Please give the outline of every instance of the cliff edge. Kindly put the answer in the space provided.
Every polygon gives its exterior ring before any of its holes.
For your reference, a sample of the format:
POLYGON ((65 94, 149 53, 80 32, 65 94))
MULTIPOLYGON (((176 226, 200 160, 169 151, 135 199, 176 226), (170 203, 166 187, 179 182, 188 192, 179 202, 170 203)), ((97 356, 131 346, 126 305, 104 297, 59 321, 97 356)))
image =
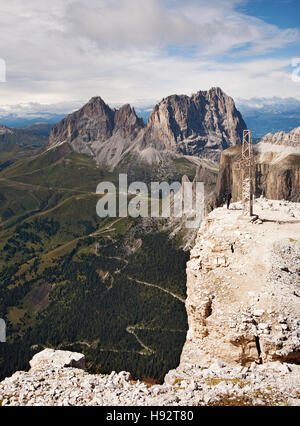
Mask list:
MULTIPOLYGON (((287 200, 296 202, 300 202, 300 126, 289 133, 281 132, 274 134, 276 135, 269 134, 262 138, 261 142, 254 146, 255 166, 255 194, 257 198, 262 195, 268 199, 279 200, 287 200)), ((235 145, 222 152, 221 156, 219 173, 216 191, 217 206, 222 205, 225 195, 229 190, 232 194, 234 201, 240 199, 241 191, 241 182, 240 171, 235 169, 234 165, 243 151, 241 146, 235 145)))
POLYGON ((300 203, 271 201, 261 198, 254 202, 254 213, 260 218, 252 222, 241 216, 241 203, 234 203, 230 209, 218 208, 209 215, 199 231, 195 247, 191 252, 191 258, 187 268, 187 298, 186 305, 189 323, 189 331, 181 359, 182 363, 210 363, 219 358, 230 364, 249 365, 253 362, 262 363, 275 361, 300 363, 300 341, 299 337, 300 313, 299 273, 300 269, 299 255, 300 251, 300 203))
POLYGON ((0 383, 0 405, 147 405, 151 406, 246 405, 300 405, 299 387, 300 383, 300 295, 299 286, 300 256, 300 204, 284 201, 270 201, 262 198, 255 200, 254 209, 256 216, 253 221, 241 217, 241 203, 234 203, 230 209, 219 208, 210 213, 201 226, 196 243, 187 266, 187 294, 186 307, 188 315, 189 329, 178 368, 169 372, 163 385, 150 386, 142 382, 132 380, 130 373, 124 372, 107 375, 91 375, 84 371, 84 355, 69 352, 45 350, 34 357, 30 364, 30 372, 18 372, 0 383))

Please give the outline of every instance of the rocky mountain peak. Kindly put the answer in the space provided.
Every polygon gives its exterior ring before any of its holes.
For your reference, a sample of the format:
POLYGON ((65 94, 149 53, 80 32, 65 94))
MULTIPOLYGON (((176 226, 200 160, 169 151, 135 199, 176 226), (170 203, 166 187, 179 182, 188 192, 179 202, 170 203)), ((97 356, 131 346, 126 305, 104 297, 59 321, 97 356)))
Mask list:
POLYGON ((233 99, 227 95, 220 87, 213 87, 206 91, 199 91, 198 93, 206 94, 211 97, 227 98, 231 100, 233 99))
POLYGON ((144 127, 143 120, 136 115, 135 110, 128 105, 125 105, 118 110, 112 109, 105 103, 101 97, 97 96, 90 99, 88 103, 84 105, 81 109, 71 114, 55 126, 53 128, 49 140, 48 147, 53 147, 65 142, 69 142, 76 151, 88 154, 93 154, 90 145, 96 143, 101 144, 111 138, 115 133, 119 132, 123 138, 127 138, 131 139, 135 137, 139 130, 144 127))
POLYGON ((291 296, 291 288, 295 285, 297 273, 297 255, 300 246, 298 241, 299 229, 296 225, 300 217, 300 203, 267 200, 262 197, 254 201, 254 216, 251 222, 241 215, 241 202, 232 204, 229 210, 223 207, 213 210, 203 222, 200 229, 187 266, 187 291, 188 297, 186 302, 189 324, 187 339, 181 357, 181 365, 208 363, 220 359, 231 364, 249 365, 253 362, 264 363, 278 361, 299 364, 299 340, 293 338, 298 326, 300 301, 299 297, 291 296), (289 274, 283 274, 284 267, 288 270, 289 274), (284 336, 279 339, 281 329, 284 336))
POLYGON ((269 133, 266 135, 261 139, 261 143, 265 143, 274 145, 278 145, 290 147, 300 148, 300 127, 294 128, 291 132, 287 133, 283 131, 275 133, 276 134, 269 133))
POLYGON ((12 134, 13 132, 13 130, 4 125, 1 125, 0 123, 0 135, 3 134, 12 134))
POLYGON ((213 88, 208 91, 200 91, 191 96, 183 95, 173 95, 165 98, 153 108, 146 127, 143 121, 128 103, 119 109, 112 109, 99 97, 93 97, 86 105, 63 120, 52 129, 48 147, 54 147, 65 142, 70 143, 75 151, 92 155, 98 163, 114 165, 123 158, 125 154, 132 150, 143 159, 150 156, 152 161, 157 161, 167 152, 169 156, 179 154, 197 156, 207 156, 214 160, 218 160, 223 149, 241 143, 243 131, 246 126, 232 99, 219 88, 213 88))
POLYGON ((154 138, 160 137, 164 142, 168 149, 174 149, 178 152, 190 155, 199 155, 204 154, 207 148, 217 151, 225 149, 232 145, 240 144, 242 140, 242 133, 246 126, 241 115, 236 108, 233 99, 227 95, 219 88, 213 88, 208 91, 200 91, 190 97, 186 95, 173 95, 163 99, 154 109, 148 120, 148 133, 154 138))
POLYGON ((110 116, 113 116, 113 111, 103 100, 100 96, 95 96, 97 97, 92 97, 86 105, 82 108, 83 112, 87 113, 88 114, 106 114, 110 116))
POLYGON ((121 106, 120 110, 115 110, 114 121, 115 130, 120 130, 123 137, 130 137, 132 140, 136 136, 139 131, 145 127, 144 123, 142 118, 141 118, 136 115, 135 109, 128 104, 121 106))

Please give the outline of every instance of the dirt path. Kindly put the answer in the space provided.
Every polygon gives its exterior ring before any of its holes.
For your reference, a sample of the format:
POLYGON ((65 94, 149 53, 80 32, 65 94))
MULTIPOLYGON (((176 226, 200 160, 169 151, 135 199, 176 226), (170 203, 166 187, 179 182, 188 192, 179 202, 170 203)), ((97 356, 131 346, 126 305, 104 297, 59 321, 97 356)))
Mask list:
MULTIPOLYGON (((82 240, 95 236, 99 235, 106 230, 110 229, 116 222, 120 220, 119 218, 118 220, 117 220, 110 224, 106 227, 101 229, 102 230, 97 231, 94 233, 89 235, 85 235, 81 237, 76 238, 46 253, 46 256, 50 256, 49 255, 52 257, 54 253, 58 252, 65 249, 67 247, 81 240, 82 240)), ((126 261, 125 260, 120 258, 116 258, 117 259, 122 260, 126 261)), ((110 258, 113 259, 113 257, 110 258)))
MULTIPOLYGON (((61 201, 55 206, 43 211, 40 211, 40 207, 36 209, 26 212, 30 215, 20 222, 18 223, 21 224, 27 220, 46 215, 58 209, 65 204, 74 198, 78 199, 85 198, 96 193, 90 192, 86 192, 74 190, 68 190, 64 188, 56 189, 56 191, 66 192, 71 192, 75 194, 61 201)), ((3 181, 7 183, 12 183, 12 186, 14 186, 18 189, 26 189, 31 190, 29 194, 36 202, 39 207, 42 201, 38 199, 32 191, 42 189, 46 189, 53 192, 53 188, 45 187, 38 185, 34 185, 15 182, 8 179, 0 178, 0 182, 3 181)), ((0 223, 1 226, 5 226, 12 219, 9 219, 0 223)))
POLYGON ((170 295, 178 300, 183 303, 185 303, 185 300, 179 296, 166 289, 163 288, 155 284, 149 283, 142 281, 136 279, 128 276, 128 279, 131 281, 133 281, 139 284, 144 285, 149 287, 153 287, 158 289, 170 295))
MULTIPOLYGON (((144 356, 148 356, 155 353, 156 352, 143 343, 141 339, 139 338, 135 332, 135 329, 140 329, 140 330, 144 329, 142 327, 134 326, 129 326, 126 328, 126 332, 133 335, 136 339, 143 349, 145 351, 132 351, 124 349, 125 350, 119 349, 112 349, 114 348, 108 349, 99 349, 100 352, 105 352, 122 353, 120 352, 129 353, 135 352, 137 353, 144 356)), ((79 341, 75 342, 66 344, 62 344, 58 346, 58 349, 62 347, 63 346, 70 346, 70 347, 74 346, 78 344, 85 346, 89 348, 93 347, 93 344, 83 341, 79 341)))
MULTIPOLYGON (((139 327, 133 326, 128 326, 126 329, 127 333, 131 334, 135 337, 138 342, 143 348, 146 352, 146 353, 141 352, 141 354, 146 355, 150 355, 155 353, 156 352, 142 342, 140 338, 139 338, 135 332, 135 329, 139 327)), ((140 327, 139 329, 141 329, 140 327)))
POLYGON ((88 236, 93 237, 101 234, 105 232, 112 231, 113 231, 112 227, 117 223, 123 219, 124 218, 118 218, 112 222, 107 226, 106 226, 88 236))

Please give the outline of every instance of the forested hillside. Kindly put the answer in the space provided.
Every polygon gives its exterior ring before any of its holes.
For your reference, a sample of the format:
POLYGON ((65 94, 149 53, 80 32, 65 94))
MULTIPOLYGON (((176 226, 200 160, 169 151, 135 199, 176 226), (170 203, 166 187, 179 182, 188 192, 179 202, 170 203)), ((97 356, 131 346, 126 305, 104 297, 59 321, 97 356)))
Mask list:
MULTIPOLYGON (((71 152, 64 146, 57 150, 23 160, 5 168, 0 175, 0 317, 6 319, 8 343, 0 345, 0 378, 10 375, 14 371, 27 368, 29 359, 43 347, 64 348, 86 353, 89 371, 107 373, 124 370, 131 371, 136 378, 150 378, 160 381, 166 372, 177 366, 186 335, 187 323, 184 301, 186 280, 185 267, 188 256, 180 247, 180 241, 170 238, 170 231, 162 231, 162 222, 151 219, 112 218, 100 219, 96 214, 96 206, 99 196, 95 194, 96 185, 103 180, 117 181, 117 175, 98 168, 91 158, 71 152)), ((178 178, 182 166, 193 176, 187 165, 181 162, 175 170, 178 178)))

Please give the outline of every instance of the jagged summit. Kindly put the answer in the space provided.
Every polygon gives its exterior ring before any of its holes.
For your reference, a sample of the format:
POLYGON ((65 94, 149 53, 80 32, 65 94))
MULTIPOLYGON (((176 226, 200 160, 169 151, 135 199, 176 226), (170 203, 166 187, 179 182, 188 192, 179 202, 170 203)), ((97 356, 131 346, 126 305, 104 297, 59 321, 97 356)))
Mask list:
POLYGON ((13 133, 13 130, 8 127, 4 125, 1 125, 0 123, 0 135, 5 134, 9 134, 13 133))
POLYGON ((222 150, 232 145, 241 143, 242 133, 246 126, 231 97, 227 96, 220 88, 213 88, 208 91, 200 91, 190 97, 186 95, 173 95, 163 99, 160 103, 155 106, 146 126, 141 118, 137 116, 134 108, 127 104, 118 109, 111 109, 99 96, 91 98, 89 102, 80 109, 67 117, 55 126, 52 130, 47 148, 51 148, 66 142, 70 144, 75 151, 91 155, 99 163, 115 167, 129 152, 136 158, 149 163, 158 162, 165 158, 176 155, 208 156, 214 159, 218 159, 222 150))
POLYGON ((283 146, 299 148, 299 152, 300 150, 300 127, 298 127, 287 133, 283 131, 275 133, 276 134, 269 133, 262 138, 261 140, 261 144, 283 145, 283 146))
POLYGON ((143 119, 137 116, 135 110, 128 104, 123 106, 119 109, 111 109, 99 96, 93 98, 79 110, 71 114, 54 126, 51 132, 47 149, 50 149, 64 143, 69 143, 76 152, 87 154, 95 158, 99 163, 103 163, 109 165, 116 163, 120 160, 120 155, 123 151, 124 147, 130 143, 144 127, 143 119))
POLYGON ((101 96, 95 96, 91 98, 90 99, 87 104, 100 103, 106 104, 105 103, 101 96))
POLYGON ((189 155, 199 155, 207 153, 207 149, 220 151, 234 145, 241 143, 243 130, 246 129, 246 125, 236 108, 233 99, 225 94, 220 88, 213 88, 208 91, 200 91, 190 97, 186 95, 173 95, 162 100, 154 109, 148 120, 148 137, 162 140, 167 148, 189 155))
POLYGON ((115 131, 120 129, 122 134, 124 138, 128 137, 132 139, 135 138, 139 130, 144 129, 145 125, 142 118, 138 117, 135 111, 135 109, 128 104, 124 104, 120 109, 115 111, 114 119, 115 131))

